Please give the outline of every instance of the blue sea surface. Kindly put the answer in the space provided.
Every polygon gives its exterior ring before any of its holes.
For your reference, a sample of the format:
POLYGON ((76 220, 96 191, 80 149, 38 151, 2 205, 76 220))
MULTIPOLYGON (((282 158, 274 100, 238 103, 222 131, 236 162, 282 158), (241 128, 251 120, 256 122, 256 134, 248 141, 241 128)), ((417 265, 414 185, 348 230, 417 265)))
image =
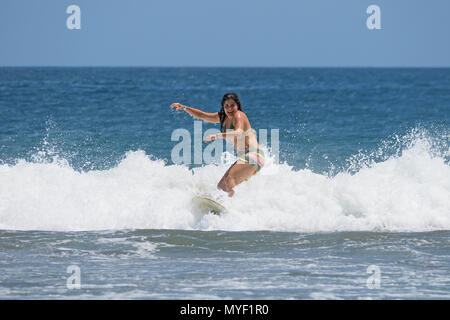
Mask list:
MULTIPOLYGON (((167 299, 449 299, 450 292, 450 68, 113 68, 1 67, 0 72, 0 299, 95 299, 100 298, 167 299), (192 134, 191 159, 195 157, 194 128, 199 124, 187 113, 168 108, 175 101, 208 112, 219 112, 222 96, 229 92, 237 93, 253 128, 267 132, 266 165, 256 176, 238 186, 234 198, 222 197, 215 187, 231 163, 176 163, 172 153, 179 140, 171 138, 175 130, 181 129, 192 134), (218 195, 231 211, 221 216, 197 214, 190 206, 191 197, 203 193, 218 195), (73 289, 69 284, 74 266, 81 272, 81 288, 73 289), (277 136, 279 146, 277 154, 274 143, 277 136)), ((219 125, 203 122, 201 130, 219 129, 219 125)))

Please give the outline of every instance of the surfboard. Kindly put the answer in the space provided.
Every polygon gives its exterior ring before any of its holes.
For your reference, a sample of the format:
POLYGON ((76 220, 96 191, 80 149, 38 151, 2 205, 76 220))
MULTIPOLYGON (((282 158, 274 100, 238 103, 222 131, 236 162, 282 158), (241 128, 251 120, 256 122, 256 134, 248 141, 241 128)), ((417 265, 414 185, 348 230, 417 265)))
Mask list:
POLYGON ((192 204, 195 209, 201 212, 206 214, 208 213, 212 213, 216 215, 219 215, 224 213, 228 211, 227 210, 225 206, 224 206, 219 202, 207 196, 203 195, 199 195, 192 198, 192 204))

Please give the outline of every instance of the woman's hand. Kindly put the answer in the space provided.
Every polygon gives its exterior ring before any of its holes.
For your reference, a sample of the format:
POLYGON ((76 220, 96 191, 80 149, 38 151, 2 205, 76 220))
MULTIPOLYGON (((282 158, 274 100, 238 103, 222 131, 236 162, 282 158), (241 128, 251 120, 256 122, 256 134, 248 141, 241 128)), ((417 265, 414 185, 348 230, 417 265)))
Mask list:
POLYGON ((218 134, 212 134, 214 135, 210 135, 205 138, 204 142, 208 142, 218 139, 218 134))
POLYGON ((177 111, 183 109, 185 109, 185 106, 179 103, 174 103, 169 106, 172 108, 176 107, 176 109, 177 111))

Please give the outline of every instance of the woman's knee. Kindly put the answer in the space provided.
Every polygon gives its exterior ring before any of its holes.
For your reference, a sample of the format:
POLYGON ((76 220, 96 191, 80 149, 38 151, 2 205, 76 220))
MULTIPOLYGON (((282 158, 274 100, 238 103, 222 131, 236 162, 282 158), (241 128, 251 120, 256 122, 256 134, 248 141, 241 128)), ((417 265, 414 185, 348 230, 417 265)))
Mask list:
POLYGON ((224 192, 226 187, 223 181, 222 180, 218 183, 217 188, 220 190, 224 190, 224 192))
POLYGON ((234 187, 235 183, 235 179, 229 176, 225 177, 218 183, 217 188, 227 192, 231 190, 234 187))
POLYGON ((221 190, 226 191, 227 188, 225 179, 224 178, 220 180, 217 186, 218 189, 221 190))

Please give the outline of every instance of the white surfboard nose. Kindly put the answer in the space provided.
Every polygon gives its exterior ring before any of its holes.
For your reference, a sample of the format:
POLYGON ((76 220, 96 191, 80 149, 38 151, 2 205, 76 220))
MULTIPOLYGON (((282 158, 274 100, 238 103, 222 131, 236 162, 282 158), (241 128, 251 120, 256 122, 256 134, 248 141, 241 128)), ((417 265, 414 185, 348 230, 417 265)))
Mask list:
POLYGON ((212 213, 218 215, 219 215, 228 211, 227 210, 222 204, 215 200, 207 196, 203 195, 199 195, 192 198, 192 206, 195 210, 204 214, 212 213))

